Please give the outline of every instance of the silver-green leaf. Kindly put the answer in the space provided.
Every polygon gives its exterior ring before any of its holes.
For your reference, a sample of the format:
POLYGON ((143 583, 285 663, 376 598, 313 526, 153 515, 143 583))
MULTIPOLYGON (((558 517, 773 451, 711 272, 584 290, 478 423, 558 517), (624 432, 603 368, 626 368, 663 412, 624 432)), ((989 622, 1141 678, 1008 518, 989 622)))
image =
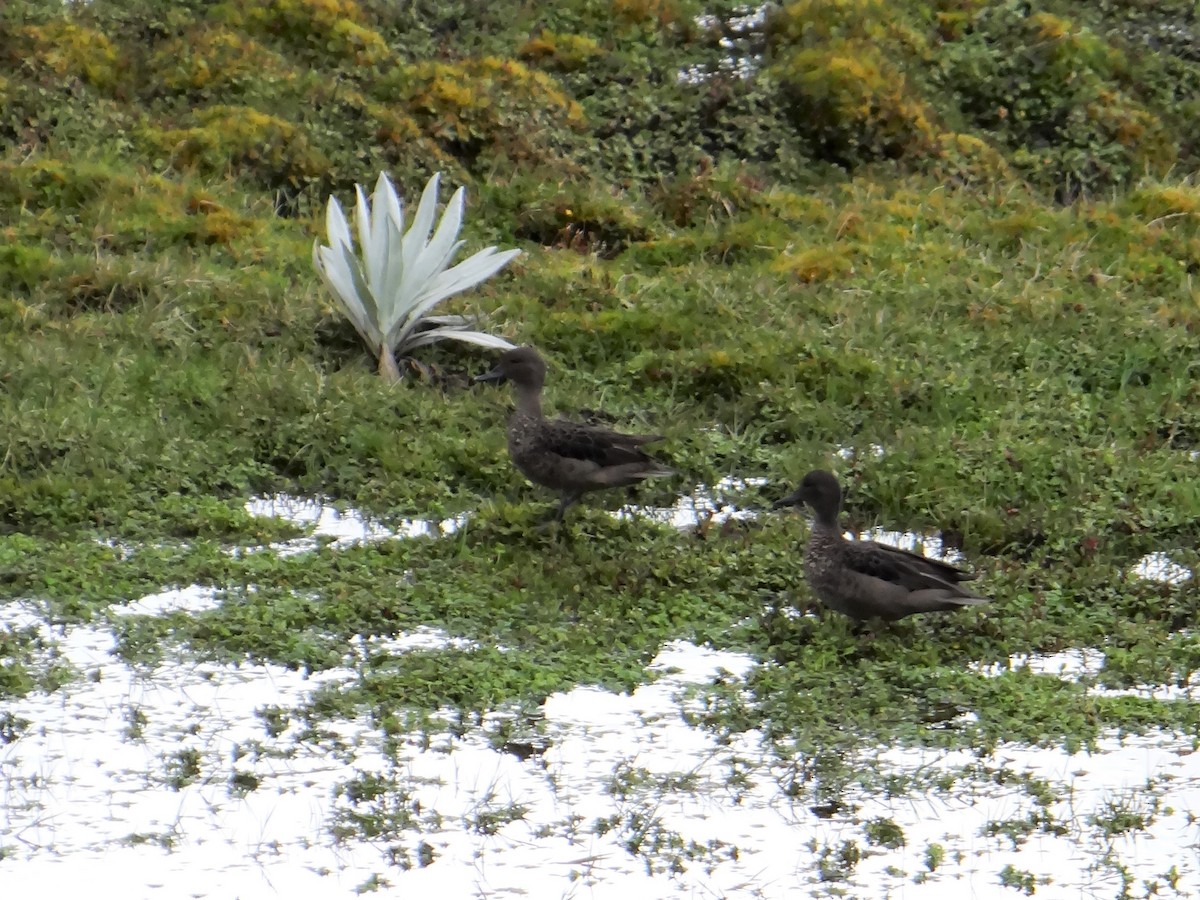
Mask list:
MULTIPOLYGON (((463 241, 457 240, 464 219, 465 191, 461 187, 453 194, 435 228, 439 173, 428 180, 410 225, 406 232, 402 204, 385 172, 380 174, 370 200, 362 186, 356 185, 355 223, 358 251, 349 224, 336 198, 328 198, 326 217, 327 246, 314 243, 313 262, 317 272, 367 345, 382 361, 405 355, 415 348, 450 338, 495 349, 511 349, 514 345, 506 339, 468 328, 473 320, 460 316, 427 316, 437 304, 488 279, 522 251, 485 248, 455 266, 450 266, 463 241)), ((381 366, 381 371, 395 370, 396 366, 381 366)))

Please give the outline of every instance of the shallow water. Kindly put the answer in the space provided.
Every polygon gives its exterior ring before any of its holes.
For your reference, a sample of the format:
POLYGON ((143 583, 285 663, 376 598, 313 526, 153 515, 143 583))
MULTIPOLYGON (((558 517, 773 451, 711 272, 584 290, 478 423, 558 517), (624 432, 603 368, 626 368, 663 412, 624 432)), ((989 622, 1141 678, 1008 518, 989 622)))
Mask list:
POLYGON ((1173 584, 1179 584, 1190 580, 1193 576, 1193 571, 1173 561, 1165 552, 1155 552, 1146 555, 1129 570, 1133 576, 1139 578, 1173 584))
POLYGON ((768 483, 767 478, 737 478, 727 475, 711 488, 701 483, 691 495, 681 496, 672 507, 650 507, 627 505, 614 512, 614 516, 619 519, 640 517, 681 529, 707 524, 719 524, 729 520, 751 520, 757 518, 758 510, 746 507, 740 507, 728 499, 728 495, 741 493, 768 483))
MULTIPOLYGON (((436 521, 417 518, 403 519, 398 526, 386 527, 355 512, 315 500, 276 495, 251 499, 245 507, 252 515, 283 518, 309 529, 309 533, 297 539, 273 543, 256 551, 269 550, 283 556, 313 551, 325 541, 335 548, 402 537, 442 536, 454 533, 467 524, 470 516, 466 513, 436 521)), ((763 510, 759 507, 738 506, 730 497, 766 486, 770 480, 761 477, 739 478, 727 476, 711 487, 701 484, 691 495, 682 495, 672 507, 622 506, 612 514, 618 519, 640 517, 680 529, 735 520, 755 521, 763 510)), ((848 538, 870 540, 918 552, 955 564, 962 564, 963 558, 957 550, 944 547, 940 536, 891 530, 876 526, 861 533, 845 532, 848 538)), ((1178 584, 1193 578, 1192 570, 1172 561, 1163 551, 1146 555, 1128 570, 1133 577, 1178 584)), ((872 444, 862 452, 877 456, 884 455, 885 448, 872 444)), ((848 460, 860 452, 852 448, 840 448, 839 454, 848 460)))
MULTIPOLYGON (((111 656, 112 637, 102 629, 72 628, 54 634, 60 649, 87 677, 54 695, 27 697, 8 710, 36 724, 2 750, 4 798, 0 876, 8 896, 63 895, 87 879, 89 896, 275 897, 284 895, 346 897, 378 875, 404 896, 573 896, 581 887, 596 897, 805 896, 819 885, 821 856, 851 840, 866 852, 846 878, 855 896, 939 898, 968 888, 979 897, 1003 895, 997 876, 1007 864, 1051 880, 1057 896, 1116 887, 1114 866, 1095 868, 1099 854, 1110 851, 1139 878, 1160 878, 1173 867, 1188 884, 1200 884, 1194 849, 1197 831, 1185 811, 1200 808, 1200 770, 1188 736, 1158 733, 1130 740, 1105 739, 1098 754, 1073 754, 1006 744, 983 763, 1011 773, 1029 773, 1069 787, 1069 800, 1050 805, 1049 813, 1069 826, 1067 835, 1035 834, 1018 847, 1002 836, 984 837, 989 822, 1025 819, 1041 810, 1014 780, 983 785, 959 778, 952 790, 931 789, 891 800, 863 792, 852 815, 823 819, 786 797, 773 761, 750 732, 726 746, 683 721, 689 685, 705 683, 722 671, 740 678, 756 664, 751 658, 677 642, 665 646, 652 667, 662 677, 626 696, 586 687, 549 697, 542 708, 541 753, 524 760, 491 747, 485 726, 457 740, 444 733, 404 744, 394 765, 380 753, 382 736, 364 720, 324 722, 332 737, 315 744, 299 742, 297 725, 272 738, 257 710, 298 705, 317 685, 355 679, 348 667, 309 678, 273 666, 168 665, 136 674, 111 656), (432 864, 404 870, 388 865, 388 842, 334 841, 330 834, 347 804, 336 789, 361 771, 400 775, 413 808, 435 813, 393 842, 415 863, 422 842, 433 856, 432 864), (1133 799, 1151 780, 1159 813, 1139 837, 1117 839, 1110 848, 1088 818, 1133 799), (887 817, 904 832, 905 845, 891 850, 867 847, 862 823, 887 817), (189 785, 171 781, 185 758, 201 776, 189 785), (944 861, 931 874, 925 861, 932 843, 944 848, 944 861), (244 793, 230 787, 235 777, 258 786, 244 793), (598 820, 611 823, 607 834, 595 833, 598 820), (131 733, 132 711, 142 724, 131 733)), ((882 772, 928 775, 978 766, 975 756, 880 749, 876 762, 882 772)), ((436 646, 446 638, 430 628, 391 649, 436 646)))
MULTIPOLYGON (((759 663, 747 656, 675 641, 663 647, 647 675, 658 679, 625 695, 584 686, 546 699, 526 758, 494 748, 490 735, 509 721, 499 712, 459 739, 446 732, 408 736, 392 761, 382 751, 385 737, 366 719, 322 721, 319 741, 285 718, 277 733, 264 709, 295 710, 321 685, 353 684, 368 652, 402 653, 473 644, 431 628, 350 645, 344 667, 309 676, 274 666, 175 662, 136 670, 113 656, 114 636, 109 625, 51 627, 32 603, 0 606, 0 628, 35 627, 80 676, 62 689, 5 703, 3 713, 31 723, 0 747, 0 883, 5 897, 66 896, 86 883, 88 897, 354 897, 363 886, 390 885, 385 896, 670 898, 851 896, 865 898, 1011 897, 1015 888, 1000 885, 1006 866, 1035 880, 1043 897, 1119 896, 1123 876, 1169 897, 1200 893, 1200 829, 1189 813, 1200 808, 1200 761, 1192 736, 1160 731, 1124 740, 1108 735, 1092 755, 1006 744, 987 757, 879 748, 870 761, 881 773, 912 778, 917 787, 892 797, 860 790, 844 812, 825 819, 789 797, 779 762, 752 731, 724 745, 683 718, 700 703, 691 693, 718 675, 740 680, 759 663), (375 814, 378 807, 348 801, 345 787, 367 772, 399 780, 405 794, 388 796, 411 813, 408 827, 372 840, 333 837, 350 813, 375 814), (903 832, 903 843, 891 849, 868 842, 864 823, 887 818, 903 832), (1021 774, 1045 778, 1063 794, 1044 809, 1020 786, 1021 774), (1148 820, 1137 832, 1109 835, 1102 824, 1122 811, 1148 820), (1046 819, 1061 827, 1006 837, 995 824, 1046 819)), ((277 498, 250 508, 284 514, 311 530, 304 540, 283 542, 260 552, 306 553, 323 540, 338 546, 393 536, 350 512, 277 498)), ((210 588, 159 592, 110 610, 111 617, 204 611, 220 601, 210 588)), ((1008 661, 1053 678, 1092 679, 1104 666, 1103 652, 1085 649, 1008 661)), ((669 510, 671 525, 743 512, 718 499, 669 510)), ((1179 688, 1150 685, 1124 692, 1171 699, 1192 696, 1192 684, 1179 688)), ((872 539, 919 540, 916 536, 870 532, 872 539)), ((729 481, 717 493, 746 488, 729 481)))
POLYGON ((718 31, 723 35, 718 40, 719 46, 729 54, 720 59, 717 73, 704 66, 690 66, 680 71, 677 76, 680 82, 687 84, 700 84, 713 78, 716 74, 744 79, 750 77, 760 69, 762 64, 761 31, 766 20, 767 6, 761 5, 756 7, 747 5, 723 20, 713 15, 707 14, 696 17, 696 24, 706 30, 718 31))
POLYGON ((282 495, 254 498, 246 504, 247 511, 254 516, 284 518, 299 526, 310 527, 310 533, 303 537, 270 545, 269 549, 281 556, 313 551, 325 539, 334 548, 380 541, 396 537, 440 536, 454 533, 468 521, 465 514, 437 521, 417 518, 404 519, 395 527, 386 527, 363 516, 355 510, 343 510, 320 501, 282 495))
POLYGON ((846 537, 859 540, 869 540, 910 551, 920 553, 931 558, 957 565, 963 564, 963 557, 956 549, 945 547, 940 536, 907 532, 897 532, 876 526, 861 533, 846 532, 846 537))

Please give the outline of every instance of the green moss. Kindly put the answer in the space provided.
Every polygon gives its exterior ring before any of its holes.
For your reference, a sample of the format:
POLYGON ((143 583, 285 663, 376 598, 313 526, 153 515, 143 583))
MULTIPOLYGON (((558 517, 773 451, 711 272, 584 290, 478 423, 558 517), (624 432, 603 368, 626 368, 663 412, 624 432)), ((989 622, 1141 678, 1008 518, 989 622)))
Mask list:
POLYGON ((1013 175, 1011 167, 1002 153, 985 141, 973 135, 945 133, 939 136, 935 159, 930 168, 932 173, 952 184, 963 186, 999 186, 1011 181, 1013 175))
POLYGON ((42 66, 59 77, 77 78, 99 89, 111 89, 118 81, 118 51, 106 35, 85 26, 62 20, 24 28, 19 36, 26 42, 22 49, 34 66, 42 66))
POLYGON ((1152 226, 1173 225, 1172 230, 1182 229, 1191 236, 1200 232, 1200 186, 1186 183, 1173 183, 1157 181, 1144 181, 1128 194, 1123 207, 1130 214, 1152 226))
POLYGON ((248 107, 220 105, 206 109, 194 115, 195 125, 187 128, 165 130, 149 127, 144 130, 143 138, 154 151, 168 156, 171 166, 180 170, 196 169, 209 174, 222 174, 232 171, 245 173, 274 185, 299 184, 323 171, 328 164, 322 155, 311 148, 304 132, 289 122, 248 107))
POLYGON ((511 210, 515 236, 543 246, 596 254, 603 258, 615 258, 631 245, 650 238, 643 206, 626 198, 614 195, 599 184, 557 184, 534 176, 520 178, 506 186, 504 202, 511 210))
POLYGON ((557 34, 544 29, 538 36, 530 38, 519 50, 519 55, 523 59, 539 63, 542 67, 556 69, 562 71, 570 71, 582 68, 595 59, 605 54, 595 39, 583 35, 565 34, 557 34))
POLYGON ((848 250, 843 247, 820 247, 803 250, 797 253, 780 255, 773 267, 776 272, 794 278, 803 283, 826 280, 851 271, 852 265, 848 250))
POLYGON ((391 54, 386 41, 376 30, 365 23, 366 15, 361 5, 353 0, 272 0, 266 3, 244 6, 240 4, 224 4, 216 9, 216 15, 231 27, 244 29, 283 44, 287 49, 359 66, 371 66, 387 60, 391 54))
POLYGON ((982 8, 961 37, 950 43, 939 59, 939 83, 957 96, 957 105, 974 125, 1002 136, 1013 151, 1011 159, 1018 169, 1039 184, 1055 184, 1059 195, 1066 197, 1114 183, 1123 183, 1148 171, 1163 173, 1175 162, 1179 149, 1159 115, 1144 107, 1130 93, 1134 79, 1123 52, 1089 28, 1067 18, 1044 12, 1033 13, 1008 4, 982 8))
POLYGON ((844 164, 879 158, 915 157, 927 153, 935 135, 931 111, 907 81, 902 67, 888 57, 889 50, 906 56, 905 37, 885 5, 867 0, 805 0, 785 7, 771 21, 770 37, 777 55, 770 72, 779 80, 793 124, 810 139, 820 156, 844 164))
POLYGON ((293 82, 297 77, 284 57, 265 47, 257 41, 229 28, 208 26, 194 29, 185 35, 166 41, 150 55, 148 66, 159 86, 173 91, 236 94, 248 92, 250 86, 266 77, 293 82))
POLYGON ((614 0, 612 11, 617 21, 625 24, 651 28, 665 29, 674 27, 683 21, 686 14, 681 3, 676 0, 614 0))
POLYGON ((525 164, 561 162, 564 149, 575 141, 574 134, 585 125, 581 105, 567 96, 553 78, 512 59, 489 56, 454 63, 426 62, 394 68, 376 84, 375 98, 403 105, 432 139, 452 155, 474 162, 482 155, 525 164))
POLYGON ((811 48, 826 45, 835 40, 878 38, 885 36, 895 19, 888 4, 877 0, 801 0, 785 5, 776 12, 769 25, 769 37, 779 46, 796 46, 811 48))
MULTIPOLYGON (((93 200, 105 188, 103 174, 98 166, 81 167, 59 160, 37 158, 22 162, 0 162, 0 196, 11 217, 16 210, 66 208, 75 210, 93 200)), ((121 187, 130 185, 127 179, 121 187)))

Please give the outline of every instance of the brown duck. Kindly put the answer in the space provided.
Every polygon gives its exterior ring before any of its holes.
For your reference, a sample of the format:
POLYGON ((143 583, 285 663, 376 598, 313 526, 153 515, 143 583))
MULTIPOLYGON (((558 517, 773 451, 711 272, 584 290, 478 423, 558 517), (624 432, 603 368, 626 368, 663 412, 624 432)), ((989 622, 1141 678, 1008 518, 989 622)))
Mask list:
POLYGON ((547 364, 531 347, 519 347, 503 354, 495 368, 475 378, 475 382, 508 381, 513 384, 517 406, 508 421, 507 439, 510 456, 517 469, 533 482, 560 492, 560 501, 555 520, 561 520, 567 508, 588 491, 632 485, 646 478, 671 475, 675 472, 645 453, 640 446, 663 439, 658 435, 628 435, 592 425, 560 419, 546 419, 542 413, 541 400, 547 364))
POLYGON ((804 567, 806 579, 817 597, 828 607, 857 620, 876 618, 890 621, 918 613, 949 610, 988 603, 989 599, 972 593, 957 584, 978 577, 946 563, 876 542, 847 540, 837 525, 842 497, 840 486, 832 473, 818 470, 807 474, 797 490, 774 504, 776 508, 806 503, 814 510, 814 524, 805 550, 804 567))

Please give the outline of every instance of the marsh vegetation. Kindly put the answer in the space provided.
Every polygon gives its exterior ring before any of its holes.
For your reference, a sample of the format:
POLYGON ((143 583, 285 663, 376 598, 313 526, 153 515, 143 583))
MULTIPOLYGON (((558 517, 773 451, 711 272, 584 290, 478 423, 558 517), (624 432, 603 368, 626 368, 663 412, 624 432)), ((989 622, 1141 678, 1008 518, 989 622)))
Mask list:
MULTIPOLYGON (((258 4, 21 2, 0 8, 0 574, 0 760, 25 758, 41 731, 20 705, 79 695, 99 673, 130 673, 118 747, 172 734, 171 759, 138 762, 180 792, 219 783, 229 796, 255 798, 271 757, 336 759, 338 722, 370 735, 372 766, 313 780, 343 811, 311 838, 379 852, 356 887, 397 883, 406 870, 439 872, 439 812, 405 772, 406 754, 423 741, 537 748, 546 698, 649 690, 663 649, 682 641, 738 661, 736 677, 709 670, 689 688, 688 731, 720 749, 730 810, 749 781, 788 799, 791 844, 813 844, 793 877, 831 893, 860 891, 866 859, 895 867, 908 889, 969 876, 988 891, 1043 893, 1048 875, 1015 856, 964 868, 962 841, 921 831, 884 806, 1012 789, 1023 799, 973 831, 992 847, 1075 834, 1104 896, 1186 896, 1199 885, 1195 823, 1179 819, 1153 772, 1070 817, 1070 782, 1009 761, 1016 749, 1067 754, 1164 742, 1182 763, 1175 784, 1191 784, 1200 707, 1189 701, 1200 658, 1195 580, 1200 532, 1200 185, 1200 29, 1192 3, 1084 2, 791 2, 748 31, 723 24, 754 11, 735 4, 661 0, 543 4, 278 0, 258 4), (629 432, 665 434, 661 454, 681 476, 586 499, 557 536, 535 530, 550 506, 506 459, 503 397, 468 385, 496 355, 452 340, 428 346, 389 384, 312 269, 313 240, 325 240, 325 204, 386 172, 410 206, 435 171, 447 187, 468 187, 467 252, 490 245, 523 251, 501 273, 438 307, 547 356, 552 410, 629 432), (975 571, 991 605, 862 634, 817 609, 799 574, 803 518, 760 512, 812 468, 830 468, 849 489, 843 514, 856 531, 878 526, 936 537, 975 571), (249 700, 230 746, 262 754, 246 769, 187 751, 204 724, 169 721, 173 706, 138 703, 138 680, 181 665, 221 679, 240 666, 310 681, 249 700), (278 493, 316 499, 368 517, 379 540, 302 540, 307 525, 246 504, 278 493), (1176 861, 1139 869, 1122 844, 1170 821, 1176 861), (696 493, 703 513, 680 529, 635 509, 669 510, 696 493), (119 610, 177 591, 197 591, 201 604, 119 610), (1175 571, 1167 580, 1136 575, 1149 554, 1175 571), (102 662, 84 664, 70 636, 86 637, 102 662), (1097 662, 1064 674, 1043 660, 1097 662), (437 633, 416 652, 399 637, 437 633)), ((613 760, 610 807, 577 824, 581 834, 608 835, 662 885, 733 857, 720 838, 662 824, 651 800, 712 790, 712 782, 613 760)), ((500 838, 541 817, 529 798, 475 796, 470 832, 500 838)), ((11 811, 0 822, 0 874, 22 871, 52 846, 11 811)), ((169 852, 188 836, 183 826, 121 838, 169 852)))

